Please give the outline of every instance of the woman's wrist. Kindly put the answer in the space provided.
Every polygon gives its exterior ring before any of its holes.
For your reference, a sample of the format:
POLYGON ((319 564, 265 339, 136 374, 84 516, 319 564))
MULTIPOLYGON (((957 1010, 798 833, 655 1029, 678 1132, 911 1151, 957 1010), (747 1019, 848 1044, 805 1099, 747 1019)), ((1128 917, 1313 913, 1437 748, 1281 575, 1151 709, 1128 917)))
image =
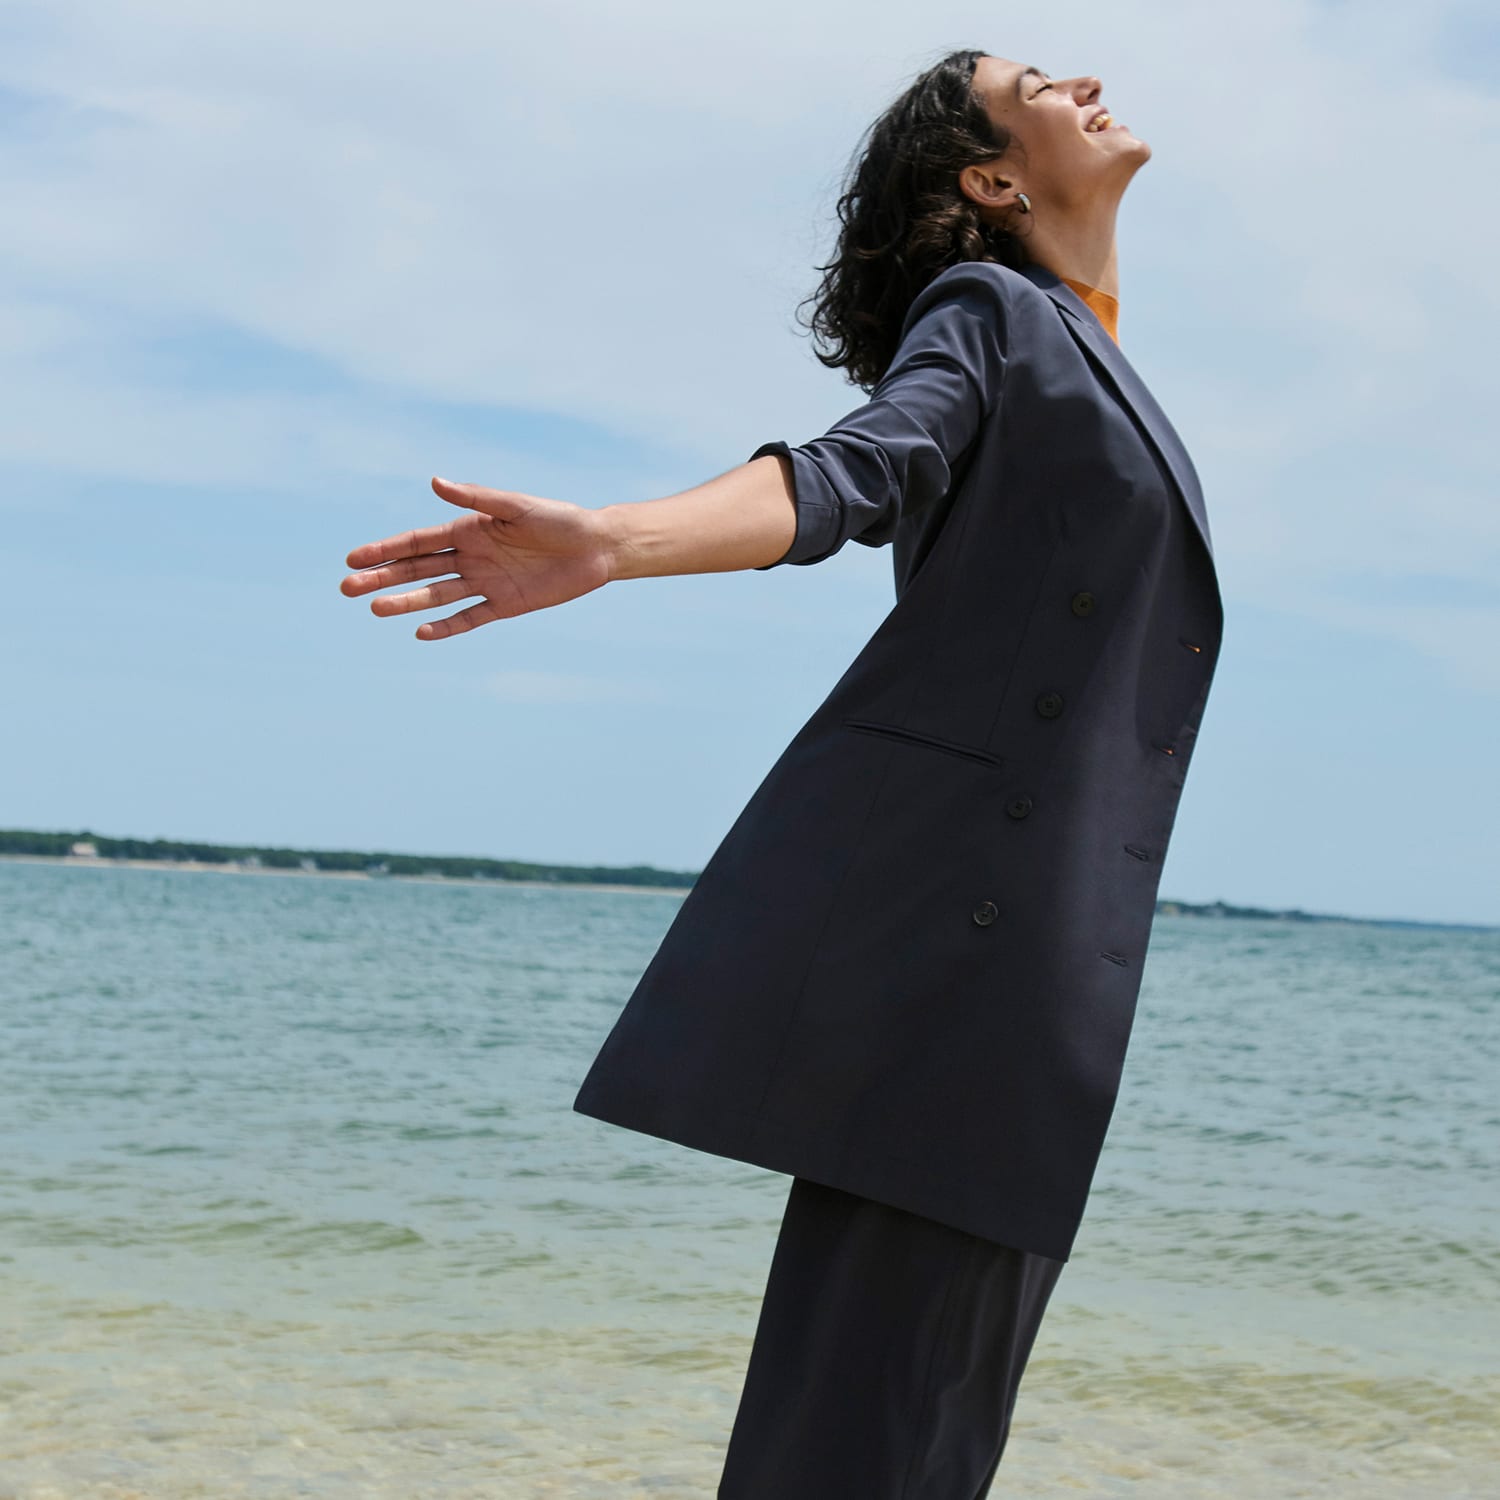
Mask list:
POLYGON ((653 502, 623 502, 600 507, 596 512, 600 547, 605 558, 607 577, 610 582, 649 576, 649 538, 651 514, 646 508, 653 502))

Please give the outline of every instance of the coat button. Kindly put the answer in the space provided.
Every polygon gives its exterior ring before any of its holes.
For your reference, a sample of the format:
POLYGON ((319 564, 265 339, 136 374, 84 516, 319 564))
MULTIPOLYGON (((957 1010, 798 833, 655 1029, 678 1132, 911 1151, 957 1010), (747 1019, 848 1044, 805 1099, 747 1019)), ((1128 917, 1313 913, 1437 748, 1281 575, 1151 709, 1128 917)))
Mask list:
POLYGON ((993 902, 986 900, 973 912, 973 919, 976 924, 983 926, 988 925, 993 922, 998 915, 998 908, 993 902))
POLYGON ((1032 798, 1021 796, 1010 801, 1006 808, 1008 814, 1013 818, 1020 819, 1026 817, 1032 809, 1033 805, 1032 798))
POLYGON ((1056 718, 1063 710, 1063 698, 1055 692, 1048 692, 1040 695, 1035 701, 1036 710, 1044 718, 1056 718))
POLYGON ((1095 600, 1091 592, 1081 591, 1074 594, 1070 602, 1071 611, 1077 616, 1082 617, 1089 615, 1093 611, 1095 600))

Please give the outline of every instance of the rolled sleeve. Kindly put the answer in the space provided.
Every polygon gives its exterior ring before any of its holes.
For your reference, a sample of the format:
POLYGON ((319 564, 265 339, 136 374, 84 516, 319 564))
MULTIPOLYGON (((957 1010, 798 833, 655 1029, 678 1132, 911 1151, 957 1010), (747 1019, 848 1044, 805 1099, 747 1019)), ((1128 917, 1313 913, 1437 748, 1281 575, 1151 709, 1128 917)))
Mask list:
POLYGON ((1004 298, 997 266, 969 262, 940 273, 911 304, 896 357, 865 403, 839 420, 823 436, 797 447, 778 440, 762 444, 750 459, 776 453, 789 459, 793 472, 796 520, 794 539, 783 557, 756 570, 824 561, 851 539, 872 547, 891 541, 903 516, 918 511, 948 491, 956 464, 999 399, 1006 365, 1004 298))

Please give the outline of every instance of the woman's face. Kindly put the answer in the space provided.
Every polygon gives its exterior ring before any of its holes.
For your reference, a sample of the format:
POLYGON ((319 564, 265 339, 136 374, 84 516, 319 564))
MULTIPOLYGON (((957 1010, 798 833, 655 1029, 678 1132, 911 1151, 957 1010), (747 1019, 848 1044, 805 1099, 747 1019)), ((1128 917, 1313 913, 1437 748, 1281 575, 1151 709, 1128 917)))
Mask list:
POLYGON ((1117 196, 1136 169, 1150 157, 1150 147, 1110 114, 1099 120, 1097 130, 1089 126, 1103 112, 1102 83, 1094 76, 1054 79, 1039 69, 987 54, 978 60, 973 85, 982 98, 992 121, 1012 132, 1021 149, 1006 153, 1003 180, 1055 207, 1077 208, 1100 196, 1117 196))

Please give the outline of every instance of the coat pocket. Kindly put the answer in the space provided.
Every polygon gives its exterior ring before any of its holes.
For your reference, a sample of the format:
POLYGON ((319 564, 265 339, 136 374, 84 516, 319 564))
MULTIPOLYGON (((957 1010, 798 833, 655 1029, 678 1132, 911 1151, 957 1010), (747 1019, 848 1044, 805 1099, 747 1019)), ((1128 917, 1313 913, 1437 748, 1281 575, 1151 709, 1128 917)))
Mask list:
POLYGON ((847 728, 946 753, 994 767, 1004 764, 1002 757, 981 748, 952 741, 921 731, 877 721, 846 718, 842 722, 847 728))

